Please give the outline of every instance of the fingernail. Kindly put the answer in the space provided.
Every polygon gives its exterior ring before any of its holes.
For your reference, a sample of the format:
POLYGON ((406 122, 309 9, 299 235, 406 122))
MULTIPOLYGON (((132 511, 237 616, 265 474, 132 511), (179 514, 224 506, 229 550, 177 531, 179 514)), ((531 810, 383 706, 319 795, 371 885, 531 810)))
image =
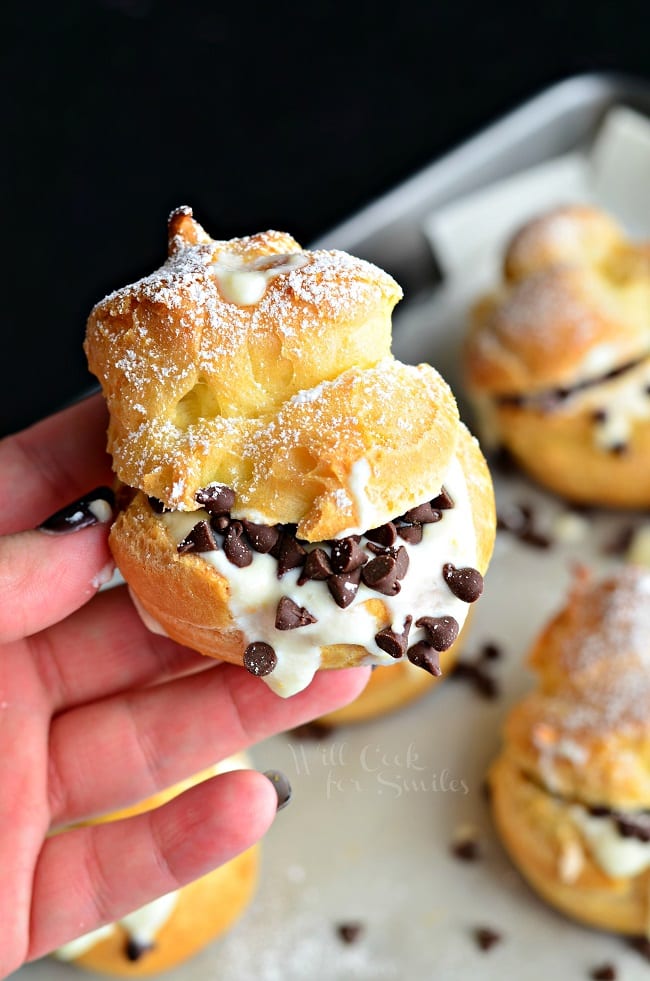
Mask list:
POLYGON ((281 810, 290 802, 292 795, 292 789, 289 781, 285 774, 277 770, 269 770, 264 772, 264 776, 268 778, 274 787, 278 799, 277 810, 281 810))
POLYGON ((66 533, 76 531, 97 524, 109 522, 113 518, 114 502, 114 494, 110 487, 102 486, 91 491, 82 497, 51 515, 38 526, 39 530, 54 533, 66 533))

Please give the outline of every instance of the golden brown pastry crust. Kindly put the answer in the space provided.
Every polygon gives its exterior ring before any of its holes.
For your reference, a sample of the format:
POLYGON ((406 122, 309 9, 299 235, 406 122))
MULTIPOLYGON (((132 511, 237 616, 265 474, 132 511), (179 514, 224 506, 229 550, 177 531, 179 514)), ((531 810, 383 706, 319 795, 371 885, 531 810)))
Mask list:
MULTIPOLYGON (((153 513, 144 495, 138 494, 124 511, 119 514, 110 534, 110 545, 118 566, 142 607, 171 638, 204 654, 242 665, 245 647, 253 638, 246 638, 237 627, 229 607, 229 585, 219 571, 194 553, 178 554, 175 541, 165 526, 153 513)), ((495 505, 489 471, 476 441, 460 422, 457 426, 457 456, 466 477, 476 540, 477 568, 485 573, 493 549, 495 533, 495 505)), ((361 664, 368 654, 366 648, 356 645, 333 644, 322 648, 320 668, 339 668, 361 664)), ((376 619, 377 631, 390 623, 385 605, 380 598, 367 600, 367 607, 376 619)))
POLYGON ((514 706, 506 720, 502 752, 490 771, 491 798, 497 828, 510 854, 531 884, 551 903, 572 916, 601 927, 631 934, 644 933, 650 926, 650 873, 610 875, 600 866, 579 823, 572 817, 573 809, 598 809, 630 816, 650 808, 650 673, 647 666, 650 643, 650 571, 628 565, 599 583, 593 582, 585 569, 578 572, 566 606, 548 622, 533 645, 529 663, 539 678, 539 687, 514 706))
POLYGON ((498 292, 477 302, 464 351, 465 382, 485 426, 485 437, 506 447, 525 470, 543 485, 568 498, 583 503, 627 507, 645 506, 650 499, 649 484, 650 415, 642 404, 650 375, 650 326, 650 244, 631 242, 611 219, 594 208, 576 206, 557 209, 532 221, 515 236, 504 257, 504 281, 498 292), (616 400, 625 418, 622 439, 600 440, 598 428, 616 400), (609 375, 629 365, 638 365, 633 372, 613 380, 609 375), (628 410, 629 390, 638 387, 637 407, 628 410))

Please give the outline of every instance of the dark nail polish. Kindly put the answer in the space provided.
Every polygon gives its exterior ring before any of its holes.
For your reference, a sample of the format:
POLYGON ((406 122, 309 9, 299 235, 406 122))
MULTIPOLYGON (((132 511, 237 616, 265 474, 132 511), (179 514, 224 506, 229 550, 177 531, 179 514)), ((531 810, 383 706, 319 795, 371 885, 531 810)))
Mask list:
POLYGON ((109 522, 113 516, 114 506, 114 494, 110 487, 102 486, 91 491, 74 502, 54 513, 38 526, 40 530, 52 533, 64 533, 77 531, 96 524, 109 522))
POLYGON ((292 795, 292 790, 291 785, 287 777, 282 772, 275 770, 268 770, 263 773, 272 783, 276 792, 278 800, 277 809, 278 811, 284 808, 290 802, 292 795))

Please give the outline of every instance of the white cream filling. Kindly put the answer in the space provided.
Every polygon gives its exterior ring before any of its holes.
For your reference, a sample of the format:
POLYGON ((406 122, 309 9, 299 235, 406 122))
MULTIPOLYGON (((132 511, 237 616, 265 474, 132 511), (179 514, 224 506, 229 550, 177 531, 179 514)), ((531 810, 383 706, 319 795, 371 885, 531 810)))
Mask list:
MULTIPOLYGON (((118 926, 124 929, 131 940, 143 947, 155 946, 157 934, 169 919, 175 908, 179 894, 179 889, 162 896, 126 915, 114 923, 104 925, 77 938, 63 945, 52 953, 55 957, 63 961, 71 961, 81 956, 98 943, 110 936, 118 926)), ((216 764, 213 768, 214 775, 248 767, 248 761, 244 754, 236 754, 216 764)))
POLYGON ((220 292, 226 301, 241 306, 253 305, 262 298, 270 282, 279 275, 303 266, 308 260, 304 253, 294 253, 283 255, 265 255, 249 261, 238 255, 226 253, 222 255, 211 265, 210 270, 216 281, 220 292))
MULTIPOLYGON (((230 563, 222 549, 197 554, 212 565, 229 583, 231 612, 237 627, 244 635, 246 644, 256 641, 268 642, 277 654, 277 667, 263 679, 277 694, 288 697, 307 687, 319 667, 322 647, 336 644, 359 645, 369 652, 363 663, 389 665, 396 660, 376 646, 374 638, 380 626, 363 604, 370 599, 381 600, 386 607, 392 628, 401 633, 406 616, 414 617, 408 644, 425 639, 424 630, 415 627, 415 621, 422 616, 453 616, 462 629, 469 606, 453 595, 442 575, 443 565, 449 562, 458 567, 476 566, 476 542, 469 495, 463 471, 458 460, 454 458, 442 482, 454 502, 454 507, 444 511, 440 522, 423 525, 422 542, 413 545, 398 539, 396 544, 405 546, 409 557, 409 567, 398 594, 391 598, 361 584, 351 604, 343 610, 334 601, 324 581, 310 581, 298 586, 299 569, 290 570, 279 580, 277 576, 277 562, 272 556, 254 553, 250 566, 239 568, 230 563), (288 597, 316 617, 316 622, 293 630, 278 631, 275 626, 276 610, 281 597, 288 597)), ((164 521, 176 543, 181 542, 199 520, 210 520, 207 512, 200 510, 189 513, 168 512, 158 516, 164 521)), ((365 477, 360 466, 355 493, 361 495, 365 477)), ((371 520, 365 530, 375 526, 371 520)))
POLYGON ((643 842, 636 838, 622 836, 617 827, 615 819, 609 816, 596 817, 580 805, 572 805, 569 812, 572 819, 582 833, 587 842, 595 862, 606 874, 614 878, 638 875, 650 866, 650 842, 643 842))

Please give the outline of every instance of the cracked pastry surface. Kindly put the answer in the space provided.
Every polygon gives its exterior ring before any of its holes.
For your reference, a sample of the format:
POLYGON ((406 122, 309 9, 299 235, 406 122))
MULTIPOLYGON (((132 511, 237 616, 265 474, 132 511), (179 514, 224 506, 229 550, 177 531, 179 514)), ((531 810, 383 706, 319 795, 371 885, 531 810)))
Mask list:
POLYGON ((386 664, 405 657, 436 673, 438 654, 453 643, 441 626, 417 624, 423 618, 453 620, 459 630, 470 603, 478 597, 494 540, 494 505, 490 478, 478 446, 461 423, 451 391, 433 367, 403 365, 390 355, 392 307, 402 294, 396 283, 377 267, 341 252, 304 252, 291 237, 273 231, 224 243, 212 241, 184 207, 170 216, 170 257, 160 271, 101 300, 90 315, 86 343, 89 365, 99 378, 110 410, 109 444, 118 478, 132 490, 111 532, 111 547, 140 611, 150 626, 201 652, 242 664, 281 694, 290 695, 306 686, 317 669, 369 662, 386 664))
POLYGON ((476 303, 464 351, 466 385, 474 400, 486 441, 505 446, 536 480, 565 497, 584 503, 636 507, 648 504, 650 469, 650 243, 631 241, 610 217, 595 208, 569 205, 534 219, 516 234, 505 253, 501 288, 476 303))
POLYGON ((511 856, 534 888, 550 903, 568 915, 599 927, 632 935, 650 934, 650 572, 630 565, 597 583, 584 571, 578 574, 566 607, 550 621, 533 646, 529 661, 538 678, 538 687, 513 708, 505 723, 503 750, 490 771, 491 799, 497 828, 511 856))

